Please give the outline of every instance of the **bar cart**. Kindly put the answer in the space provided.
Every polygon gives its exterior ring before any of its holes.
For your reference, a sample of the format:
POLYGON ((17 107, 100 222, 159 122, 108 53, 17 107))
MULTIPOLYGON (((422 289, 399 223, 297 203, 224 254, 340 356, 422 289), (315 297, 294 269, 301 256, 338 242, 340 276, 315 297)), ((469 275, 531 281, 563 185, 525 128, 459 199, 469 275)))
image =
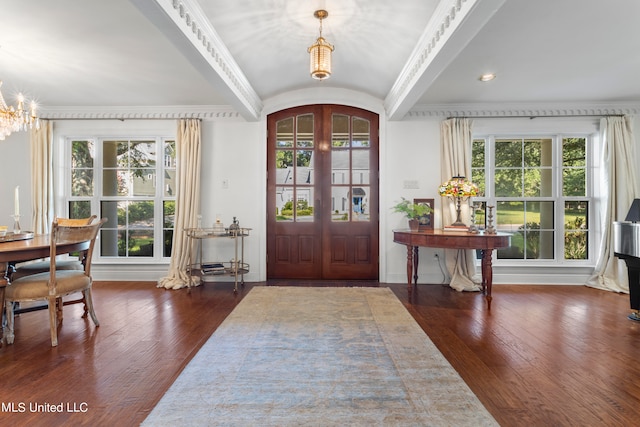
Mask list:
POLYGON ((189 239, 189 257, 187 271, 190 277, 189 286, 190 288, 196 280, 204 282, 218 276, 232 276, 234 279, 234 293, 237 293, 239 280, 241 286, 244 286, 244 274, 249 273, 249 264, 244 262, 244 238, 249 236, 250 228, 240 228, 219 230, 202 228, 189 228, 184 230, 189 239), (234 257, 229 261, 208 261, 203 260, 203 241, 206 239, 234 239, 234 257))

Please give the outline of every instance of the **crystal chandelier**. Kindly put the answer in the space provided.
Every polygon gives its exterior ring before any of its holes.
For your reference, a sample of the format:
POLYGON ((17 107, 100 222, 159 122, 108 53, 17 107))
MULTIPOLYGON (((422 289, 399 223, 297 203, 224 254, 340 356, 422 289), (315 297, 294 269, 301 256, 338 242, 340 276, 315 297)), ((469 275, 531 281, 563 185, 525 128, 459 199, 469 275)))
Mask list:
MULTIPOLYGON (((3 140, 13 132, 25 131, 34 127, 39 130, 39 120, 36 114, 36 104, 32 101, 28 110, 24 109, 25 100, 22 94, 18 94, 18 104, 16 109, 14 106, 8 106, 5 101, 1 91, 0 92, 0 140, 3 140)), ((0 88, 2 85, 2 81, 0 81, 0 88)))
POLYGON ((314 44, 307 49, 310 56, 310 73, 312 77, 319 80, 323 80, 330 77, 332 71, 331 54, 334 49, 334 46, 327 42, 322 36, 322 20, 328 16, 328 12, 325 10, 316 10, 313 16, 320 20, 320 25, 319 36, 314 44))

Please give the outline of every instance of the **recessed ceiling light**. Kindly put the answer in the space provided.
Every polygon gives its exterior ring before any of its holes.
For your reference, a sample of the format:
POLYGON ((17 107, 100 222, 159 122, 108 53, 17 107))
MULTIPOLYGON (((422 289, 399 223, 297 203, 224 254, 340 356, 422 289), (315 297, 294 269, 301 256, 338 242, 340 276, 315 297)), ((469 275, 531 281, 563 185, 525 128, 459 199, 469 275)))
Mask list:
POLYGON ((496 78, 496 75, 493 73, 488 73, 480 76, 479 79, 480 81, 485 82, 490 81, 496 78))

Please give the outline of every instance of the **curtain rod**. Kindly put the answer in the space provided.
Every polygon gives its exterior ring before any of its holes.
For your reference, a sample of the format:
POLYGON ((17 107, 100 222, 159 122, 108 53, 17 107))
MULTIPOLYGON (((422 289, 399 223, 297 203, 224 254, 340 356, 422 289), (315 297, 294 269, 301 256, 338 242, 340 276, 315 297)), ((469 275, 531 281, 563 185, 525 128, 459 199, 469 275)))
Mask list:
POLYGON ((493 116, 451 116, 446 119, 460 118, 475 119, 480 119, 485 118, 489 119, 504 118, 528 118, 531 120, 538 118, 561 118, 584 117, 624 117, 626 114, 571 114, 569 115, 515 115, 493 116))

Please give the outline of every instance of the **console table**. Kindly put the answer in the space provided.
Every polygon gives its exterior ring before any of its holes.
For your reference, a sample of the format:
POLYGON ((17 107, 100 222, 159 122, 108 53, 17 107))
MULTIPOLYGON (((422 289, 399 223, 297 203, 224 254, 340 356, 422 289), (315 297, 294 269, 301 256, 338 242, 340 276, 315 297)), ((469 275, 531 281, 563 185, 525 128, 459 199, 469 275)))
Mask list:
POLYGON ((407 272, 408 292, 412 291, 412 275, 413 277, 413 284, 417 284, 419 259, 417 250, 420 246, 425 247, 451 249, 480 249, 482 253, 482 290, 486 298, 488 309, 490 309, 492 298, 491 294, 492 286, 492 253, 494 249, 510 246, 510 234, 503 233, 493 234, 474 234, 466 232, 439 230, 431 230, 416 232, 408 230, 394 230, 394 242, 407 246, 407 272))

